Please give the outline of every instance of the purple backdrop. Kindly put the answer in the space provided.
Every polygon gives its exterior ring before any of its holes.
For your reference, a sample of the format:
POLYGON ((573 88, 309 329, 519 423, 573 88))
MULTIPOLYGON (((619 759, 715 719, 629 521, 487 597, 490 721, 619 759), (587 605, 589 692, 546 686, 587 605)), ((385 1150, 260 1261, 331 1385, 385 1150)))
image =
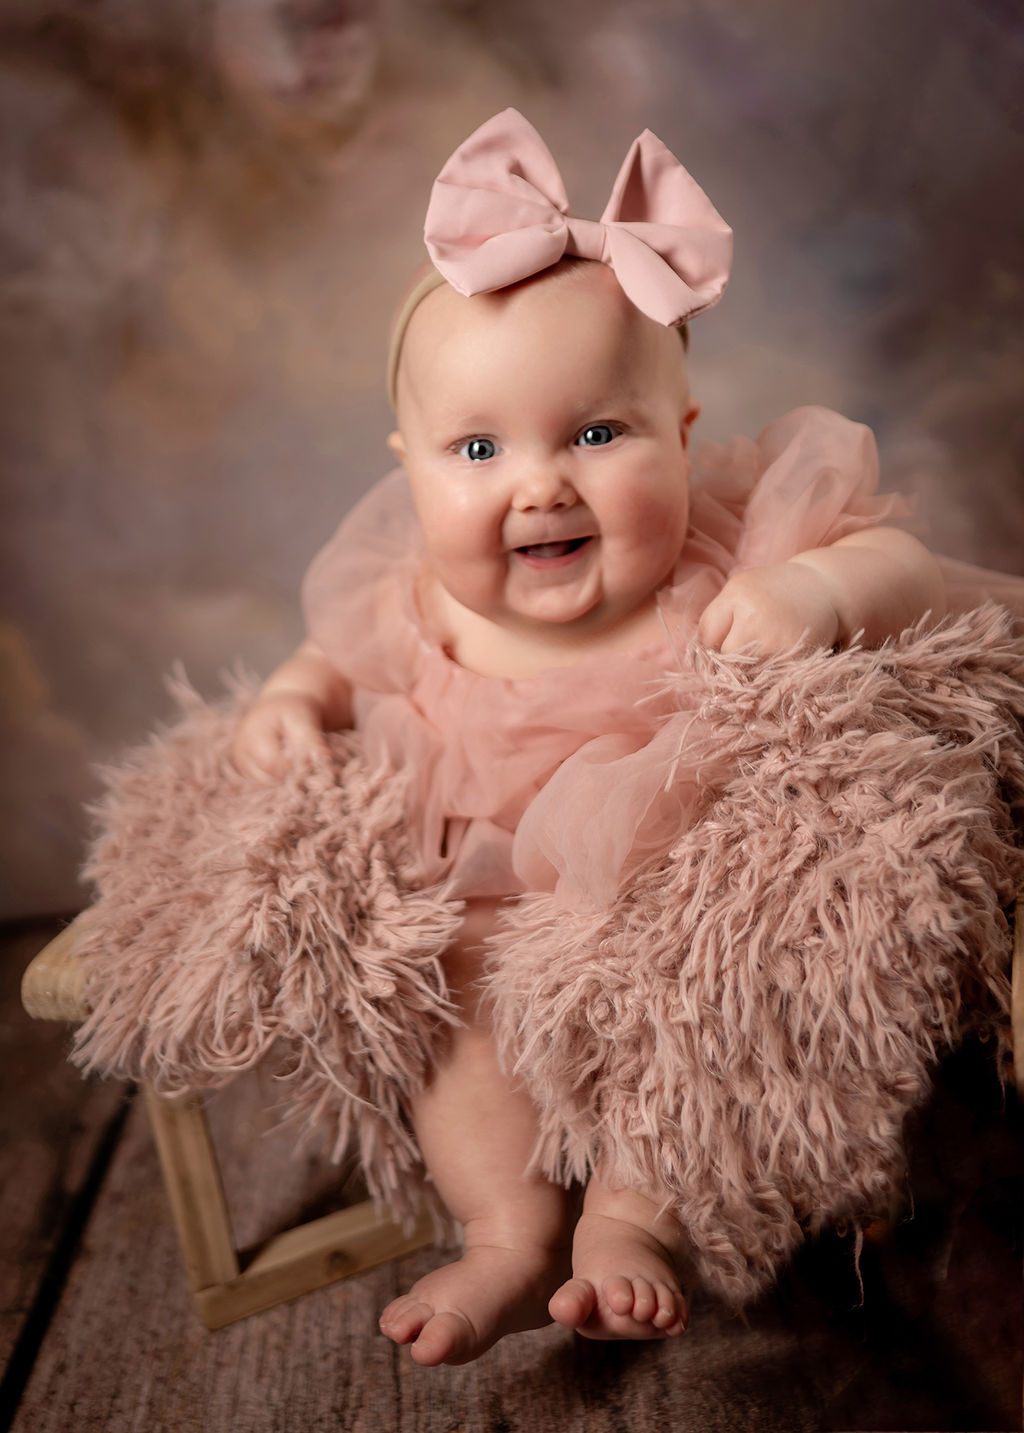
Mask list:
POLYGON ((2 416, 3 730, 2 915, 73 909, 84 898, 76 880, 94 763, 141 737, 169 710, 162 677, 177 659, 207 694, 235 659, 266 672, 300 635, 295 590, 307 560, 348 506, 388 466, 381 373, 391 306, 420 256, 419 229, 431 178, 453 145, 492 112, 514 103, 540 128, 559 160, 577 212, 597 213, 631 137, 649 125, 681 156, 737 231, 737 264, 727 300, 695 330, 692 377, 706 437, 755 431, 774 414, 802 402, 825 402, 876 427, 888 486, 919 491, 939 549, 1011 570, 1024 571, 1023 26, 1019 6, 946 0, 835 0, 827 6, 747 0, 564 0, 560 3, 261 0, 97 0, 89 6, 8 4, 0 59, 2 416))

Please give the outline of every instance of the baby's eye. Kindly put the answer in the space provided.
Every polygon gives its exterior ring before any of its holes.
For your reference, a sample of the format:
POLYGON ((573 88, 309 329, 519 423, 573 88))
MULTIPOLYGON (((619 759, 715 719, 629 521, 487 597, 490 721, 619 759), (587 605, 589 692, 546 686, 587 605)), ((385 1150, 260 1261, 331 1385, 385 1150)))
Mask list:
POLYGON ((457 450, 459 455, 465 457, 474 462, 485 461, 496 456, 498 449, 496 443, 488 438, 473 438, 462 444, 457 450))
POLYGON ((618 430, 608 424, 589 425, 578 437, 575 441, 577 446, 603 446, 613 441, 618 434, 618 430))

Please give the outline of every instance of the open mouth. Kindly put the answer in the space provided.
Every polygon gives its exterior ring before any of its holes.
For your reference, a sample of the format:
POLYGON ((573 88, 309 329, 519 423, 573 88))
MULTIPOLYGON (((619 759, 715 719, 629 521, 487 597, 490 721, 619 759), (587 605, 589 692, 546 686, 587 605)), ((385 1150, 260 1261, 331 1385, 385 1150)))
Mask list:
POLYGON ((590 541, 590 537, 581 537, 574 539, 523 546, 515 549, 518 553, 528 558, 541 561, 550 561, 565 558, 572 555, 590 541))

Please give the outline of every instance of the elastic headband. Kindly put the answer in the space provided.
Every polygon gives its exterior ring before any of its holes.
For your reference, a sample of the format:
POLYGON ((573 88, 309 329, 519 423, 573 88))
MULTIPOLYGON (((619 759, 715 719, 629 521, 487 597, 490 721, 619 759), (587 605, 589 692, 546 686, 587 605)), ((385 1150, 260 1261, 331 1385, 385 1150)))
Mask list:
POLYGON ((645 315, 666 326, 680 326, 718 301, 727 285, 732 255, 732 232, 694 180, 661 141, 647 129, 633 142, 616 178, 608 203, 599 222, 570 216, 564 186, 552 156, 537 131, 517 110, 508 108, 479 127, 452 153, 434 184, 424 226, 425 245, 436 270, 417 282, 404 302, 394 326, 388 360, 388 391, 393 405, 402 340, 413 311, 428 293, 445 281, 464 296, 496 291, 534 276, 570 255, 607 264, 627 296, 645 315))
POLYGON ((387 360, 387 392, 393 409, 397 408, 397 375, 404 336, 413 313, 425 297, 447 281, 435 268, 428 268, 413 284, 402 303, 392 327, 387 360))

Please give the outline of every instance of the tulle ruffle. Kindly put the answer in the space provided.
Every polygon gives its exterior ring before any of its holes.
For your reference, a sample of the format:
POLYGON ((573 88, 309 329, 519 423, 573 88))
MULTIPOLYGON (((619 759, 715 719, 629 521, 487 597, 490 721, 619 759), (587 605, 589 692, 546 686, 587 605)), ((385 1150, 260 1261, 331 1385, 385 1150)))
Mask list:
MULTIPOLYGON (((363 500, 313 562, 303 589, 308 631, 356 687, 356 720, 371 762, 384 761, 408 777, 408 815, 428 881, 445 880, 459 899, 556 890, 568 903, 601 906, 646 856, 686 827, 701 772, 685 770, 685 700, 680 711, 679 663, 706 606, 736 570, 785 560, 872 525, 905 522, 911 507, 900 495, 878 495, 878 462, 871 430, 822 408, 801 408, 770 424, 757 439, 705 445, 694 458, 689 533, 670 581, 658 597, 665 637, 651 648, 590 659, 519 681, 481 676, 455 664, 417 610, 414 584, 425 559, 408 485, 400 472, 390 475, 363 500), (671 700, 664 692, 668 673, 676 679, 671 700)), ((960 611, 993 594, 979 569, 960 571, 960 611)), ((1016 582, 1024 613, 1024 579, 1016 582)))

